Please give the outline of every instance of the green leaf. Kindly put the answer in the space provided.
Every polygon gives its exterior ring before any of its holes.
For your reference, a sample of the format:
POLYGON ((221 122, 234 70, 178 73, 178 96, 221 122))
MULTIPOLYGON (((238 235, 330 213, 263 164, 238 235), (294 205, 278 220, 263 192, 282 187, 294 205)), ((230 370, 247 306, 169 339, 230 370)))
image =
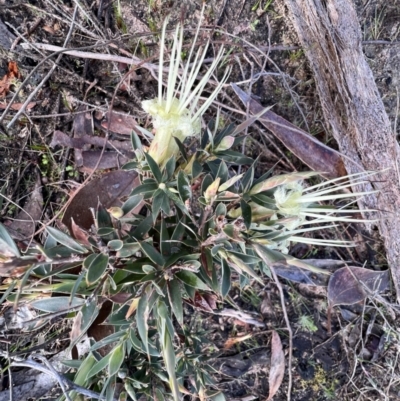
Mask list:
POLYGON ((131 161, 124 164, 121 168, 123 170, 134 170, 140 167, 140 163, 135 161, 131 161))
POLYGON ((232 186, 238 181, 242 178, 243 174, 241 174, 232 177, 221 185, 220 186, 218 190, 218 192, 222 192, 229 189, 232 186))
POLYGON ((267 208, 271 210, 278 210, 276 206, 275 200, 272 198, 263 194, 258 194, 254 195, 251 195, 251 200, 257 204, 265 208, 267 208))
POLYGON ((103 392, 105 388, 105 401, 114 401, 115 399, 114 394, 115 396, 116 382, 116 376, 114 375, 115 376, 109 376, 106 380, 103 388, 103 392))
POLYGON ((160 238, 160 250, 163 257, 166 258, 170 256, 171 252, 171 244, 166 224, 165 219, 162 219, 161 223, 160 238))
POLYGON ((180 395, 178 383, 176 378, 175 367, 176 364, 175 353, 171 339, 167 331, 166 331, 164 336, 163 343, 163 356, 166 367, 169 377, 169 382, 173 395, 175 401, 180 401, 180 395))
POLYGON ((90 265, 96 257, 98 255, 94 253, 86 257, 84 261, 83 262, 83 266, 87 269, 88 269, 90 265))
POLYGON ((153 226, 153 220, 152 216, 147 216, 136 228, 131 235, 136 241, 141 240, 143 240, 144 237, 149 231, 153 226))
POLYGON ((249 230, 252 222, 252 212, 251 207, 248 203, 243 200, 241 200, 240 203, 242 212, 242 216, 244 221, 244 223, 247 229, 249 230))
POLYGON ((86 277, 86 281, 88 286, 92 285, 98 281, 102 276, 106 270, 109 260, 109 256, 104 254, 98 254, 91 262, 88 268, 87 274, 86 277))
POLYGON ((171 240, 172 241, 178 241, 178 244, 173 242, 172 243, 174 247, 179 247, 179 242, 182 241, 183 238, 185 233, 185 227, 182 220, 180 220, 176 226, 172 235, 171 240))
POLYGON ((77 253, 83 254, 87 252, 87 249, 81 245, 71 237, 68 235, 52 227, 46 227, 46 230, 50 236, 52 236, 56 241, 77 253))
POLYGON ((142 194, 145 198, 151 197, 154 192, 158 189, 158 183, 153 180, 149 180, 149 182, 147 182, 138 186, 134 189, 132 191, 130 195, 131 196, 138 195, 142 194))
POLYGON ((70 304, 69 297, 59 296, 60 297, 55 297, 37 300, 30 303, 29 305, 41 311, 50 313, 62 311, 67 310, 71 307, 80 306, 84 304, 85 300, 82 298, 74 298, 70 304))
POLYGON ((163 182, 165 182, 171 179, 172 178, 175 171, 176 165, 176 160, 175 156, 172 156, 167 162, 165 166, 163 177, 163 182))
POLYGON ((136 313, 136 321, 139 335, 142 341, 148 355, 148 323, 147 321, 150 313, 147 294, 143 294, 139 300, 138 307, 136 313))
POLYGON ((222 140, 219 144, 215 149, 215 152, 219 152, 224 151, 230 149, 233 145, 235 141, 235 138, 232 136, 226 136, 226 137, 222 139, 222 140))
MULTIPOLYGON (((14 241, 6 229, 4 225, 0 223, 0 246, 2 250, 1 252, 7 250, 19 258, 21 255, 19 251, 19 250, 14 241), (1 240, 4 241, 5 244, 1 244, 1 240)), ((2 199, 1 195, 0 199, 2 199)))
POLYGON ((119 249, 117 253, 117 257, 122 258, 126 258, 131 256, 138 252, 141 249, 138 243, 134 243, 128 242, 130 243, 124 243, 122 247, 122 248, 119 249))
POLYGON ((97 211, 96 216, 97 225, 99 229, 105 228, 109 228, 113 227, 112 220, 109 212, 100 204, 99 203, 97 211))
POLYGON ((216 156, 221 159, 229 163, 234 163, 238 165, 248 165, 253 163, 255 161, 251 158, 243 155, 242 153, 230 150, 225 150, 227 151, 220 152, 216 152, 215 155, 216 156))
POLYGON ((223 138, 227 136, 232 134, 235 130, 236 128, 235 124, 231 123, 232 124, 229 124, 223 129, 219 132, 217 134, 215 137, 215 147, 217 147, 219 145, 223 138))
POLYGON ((115 229, 112 227, 103 227, 98 229, 97 234, 102 237, 104 237, 109 236, 109 235, 114 233, 115 229))
POLYGON ((157 190, 154 194, 152 205, 152 214, 153 222, 155 222, 161 210, 161 205, 164 203, 163 198, 167 196, 166 195, 164 191, 160 189, 157 189, 157 190))
POLYGON ((129 334, 129 339, 134 349, 139 352, 142 352, 144 347, 143 344, 138 338, 135 333, 133 328, 131 326, 129 334))
POLYGON ((162 255, 151 245, 147 242, 141 242, 139 244, 144 253, 149 257, 151 261, 160 266, 164 266, 165 261, 162 255))
POLYGON ((121 343, 113 350, 110 359, 108 367, 108 376, 112 376, 118 372, 124 360, 125 354, 124 343, 121 343))
POLYGON ((226 163, 223 161, 221 161, 218 171, 215 178, 220 178, 221 181, 220 182, 221 184, 225 183, 228 179, 229 173, 226 163))
POLYGON ((146 153, 144 154, 147 162, 154 177, 159 184, 162 182, 162 174, 160 169, 158 165, 155 161, 149 154, 150 153, 146 153))
POLYGON ((98 315, 99 309, 97 305, 96 299, 88 304, 84 304, 80 311, 79 310, 78 315, 80 315, 80 319, 81 325, 80 323, 79 333, 73 341, 72 340, 69 346, 69 349, 72 349, 81 339, 86 333, 89 328, 98 315))
POLYGON ((190 215, 185 205, 179 197, 169 190, 165 190, 167 195, 181 211, 190 217, 190 215))
POLYGON ((97 342, 90 348, 90 351, 94 351, 106 345, 113 343, 120 340, 122 337, 126 335, 126 330, 120 330, 120 331, 113 333, 97 342))
POLYGON ((179 283, 176 279, 174 279, 167 282, 169 299, 173 311, 179 324, 183 327, 183 311, 182 298, 181 291, 182 291, 181 287, 179 283))
POLYGON ((228 254, 227 252, 227 260, 231 267, 232 267, 238 272, 242 274, 243 274, 244 271, 246 273, 257 281, 261 284, 264 285, 264 283, 262 279, 255 273, 253 269, 244 262, 241 259, 231 252, 228 254))
POLYGON ((226 297, 228 294, 230 290, 231 284, 231 271, 229 266, 226 260, 222 258, 221 259, 221 269, 222 267, 221 276, 221 293, 222 297, 226 297))
POLYGON ((194 273, 184 270, 180 271, 175 274, 178 279, 179 279, 185 284, 192 287, 200 290, 209 291, 209 287, 198 277, 194 273))
POLYGON ((187 163, 188 159, 188 158, 186 150, 183 144, 178 138, 174 136, 175 137, 173 137, 178 146, 179 149, 182 155, 182 156, 187 163))
POLYGON ((80 386, 84 386, 88 379, 88 375, 93 366, 97 361, 96 360, 92 354, 89 354, 84 360, 81 364, 78 370, 75 375, 74 380, 73 380, 75 384, 80 386))
POLYGON ((134 130, 133 132, 132 130, 131 135, 131 139, 133 150, 143 149, 142 148, 142 143, 139 137, 134 130))
POLYGON ((252 186, 254 178, 254 163, 245 173, 241 182, 241 186, 242 190, 244 193, 248 191, 251 186, 252 186))
POLYGON ((124 203, 121 207, 125 215, 134 209, 142 202, 143 198, 143 196, 138 194, 139 195, 130 196, 124 203))
POLYGON ((220 203, 216 206, 215 211, 215 216, 226 216, 227 212, 227 209, 225 204, 224 203, 220 203))
POLYGON ((143 343, 146 353, 150 356, 150 348, 148 338, 148 319, 152 309, 155 303, 159 296, 153 288, 152 290, 149 286, 141 297, 139 301, 138 306, 136 313, 136 320, 138 332, 141 339, 143 343))
POLYGON ((261 260, 260 258, 255 256, 249 255, 239 252, 237 252, 229 250, 229 252, 228 250, 225 252, 229 255, 232 255, 242 260, 244 263, 249 264, 256 264, 260 262, 261 260))
POLYGON ((88 379, 94 376, 101 371, 106 368, 109 364, 110 359, 112 354, 110 353, 92 366, 92 367, 88 373, 87 377, 88 379))
POLYGON ((186 174, 181 170, 180 170, 178 174, 177 182, 179 194, 182 201, 184 202, 189 199, 191 199, 192 195, 191 186, 188 178, 186 174))
POLYGON ((195 299, 196 290, 195 288, 190 286, 186 284, 184 284, 185 289, 188 296, 193 300, 195 299))
POLYGON ((124 245, 123 241, 119 240, 112 240, 108 242, 107 245, 108 248, 113 251, 117 251, 121 250, 124 245))
POLYGON ((202 173, 203 169, 202 165, 196 160, 194 160, 192 164, 192 178, 194 179, 198 177, 202 173))

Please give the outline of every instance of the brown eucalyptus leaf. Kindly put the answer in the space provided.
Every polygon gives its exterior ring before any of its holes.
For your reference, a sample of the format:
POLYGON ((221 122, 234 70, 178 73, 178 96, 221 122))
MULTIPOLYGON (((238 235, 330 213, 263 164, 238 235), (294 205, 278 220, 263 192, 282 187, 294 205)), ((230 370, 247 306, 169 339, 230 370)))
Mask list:
POLYGON ((121 198, 128 195, 139 183, 136 172, 132 171, 116 170, 104 174, 100 177, 92 180, 86 185, 80 188, 73 194, 73 198, 66 210, 62 221, 68 228, 71 233, 71 219, 73 218, 76 224, 83 229, 89 230, 94 223, 92 213, 90 209, 96 209, 99 203, 105 208, 122 205, 121 198))
MULTIPOLYGON (((265 126, 270 131, 295 155, 314 171, 320 172, 325 177, 330 179, 340 177, 347 175, 342 158, 339 153, 333 150, 316 139, 306 132, 297 127, 270 110, 268 110, 259 118, 259 122, 265 126)), ((240 99, 253 115, 261 113, 264 107, 234 84, 230 84, 240 99)))
POLYGON ((123 141, 113 140, 108 140, 104 138, 97 136, 84 135, 78 138, 72 138, 63 132, 56 129, 53 134, 52 140, 49 147, 62 146, 69 147, 77 149, 82 149, 87 148, 87 145, 93 145, 103 149, 104 145, 107 149, 114 149, 128 152, 132 150, 132 145, 130 140, 123 141))
MULTIPOLYGON (((25 104, 26 103, 12 103, 10 109, 16 111, 20 110, 25 104)), ((36 102, 30 102, 26 107, 25 105, 25 110, 31 110, 36 104, 36 102)), ((8 106, 8 104, 6 103, 0 103, 0 110, 5 110, 8 106)))
POLYGON ((110 130, 111 132, 123 135, 127 135, 130 136, 132 132, 137 126, 137 122, 132 116, 124 114, 117 113, 113 111, 107 113, 101 123, 101 127, 106 130, 110 130))
POLYGON ((279 389, 283 380, 285 368, 285 359, 281 341, 279 336, 277 332, 273 330, 272 332, 271 347, 271 366, 269 376, 269 395, 267 401, 271 400, 279 389))
POLYGON ((91 173, 95 170, 101 170, 117 168, 125 164, 134 157, 134 152, 127 152, 126 156, 116 151, 109 151, 103 152, 100 150, 92 150, 88 151, 82 151, 82 164, 80 170, 83 172, 91 173), (100 157, 101 157, 100 162, 98 162, 100 157))
POLYGON ((363 301, 368 296, 368 292, 374 293, 376 292, 380 293, 388 289, 390 281, 389 271, 375 271, 360 267, 349 266, 338 269, 331 277, 328 286, 328 299, 331 306, 344 305, 351 305, 363 301))
POLYGON ((75 222, 73 218, 71 218, 71 232, 72 236, 83 244, 88 246, 90 247, 91 246, 89 240, 89 234, 84 230, 78 226, 75 222))

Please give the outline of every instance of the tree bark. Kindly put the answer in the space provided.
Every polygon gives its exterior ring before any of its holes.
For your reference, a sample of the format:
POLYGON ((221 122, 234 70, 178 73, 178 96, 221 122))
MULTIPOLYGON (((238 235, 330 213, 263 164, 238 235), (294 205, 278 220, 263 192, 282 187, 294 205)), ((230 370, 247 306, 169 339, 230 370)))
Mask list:
MULTIPOLYGON (((384 241, 387 257, 397 294, 398 302, 400 300, 400 220, 399 147, 389 121, 371 71, 363 55, 361 41, 361 32, 352 0, 285 0, 300 41, 313 70, 317 89, 325 117, 344 157, 345 168, 349 174, 365 171, 375 171, 380 172, 373 176, 370 183, 362 186, 362 190, 378 190, 378 193, 364 197, 358 202, 361 209, 377 209, 377 213, 365 213, 366 218, 378 217, 379 221, 375 223, 384 241)), ((375 225, 367 224, 369 230, 373 229, 375 225)))

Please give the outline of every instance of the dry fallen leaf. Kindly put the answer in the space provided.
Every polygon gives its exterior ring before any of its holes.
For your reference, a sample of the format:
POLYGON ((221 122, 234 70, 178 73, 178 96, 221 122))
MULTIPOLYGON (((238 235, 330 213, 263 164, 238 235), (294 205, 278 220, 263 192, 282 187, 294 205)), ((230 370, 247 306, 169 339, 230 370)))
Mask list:
POLYGON ((367 296, 369 291, 372 293, 379 293, 388 289, 390 281, 389 271, 375 271, 360 267, 347 266, 339 269, 331 276, 328 286, 328 299, 331 307, 339 305, 351 305, 363 301, 367 296))
MULTIPOLYGON (((92 213, 90 209, 96 210, 99 203, 105 208, 113 206, 121 206, 120 198, 129 195, 133 188, 140 184, 136 172, 132 171, 117 170, 106 173, 100 177, 92 180, 86 185, 75 192, 72 200, 65 212, 62 222, 68 227, 71 233, 71 219, 73 218, 76 224, 83 229, 89 230, 94 222, 92 213)), ((143 207, 139 204, 138 208, 143 207)))
POLYGON ((242 336, 229 338, 229 339, 225 341, 224 345, 224 349, 227 350, 234 346, 236 344, 240 342, 242 342, 248 339, 252 338, 252 334, 248 334, 242 336))
MULTIPOLYGON (((11 110, 18 111, 19 111, 24 104, 25 103, 13 103, 11 106, 11 110)), ((25 108, 25 110, 29 111, 31 109, 36 105, 36 102, 30 102, 25 108)), ((0 103, 0 110, 4 110, 7 108, 8 104, 6 103, 0 103)), ((1 93, 0 96, 1 98, 1 93)), ((1 87, 0 89, 1 91, 1 87)))
POLYGON ((103 121, 101 121, 101 127, 106 130, 108 129, 112 132, 122 135, 130 136, 137 126, 137 122, 133 117, 129 115, 113 112, 109 113, 109 111, 104 117, 103 121))
POLYGON ((282 348, 282 344, 279 336, 276 331, 272 331, 271 350, 271 365, 269 377, 269 395, 267 401, 271 400, 274 396, 278 390, 283 380, 285 368, 285 362, 284 353, 282 348))
POLYGON ((8 64, 8 72, 0 81, 0 98, 5 98, 9 91, 11 86, 16 82, 13 82, 21 77, 21 76, 18 70, 18 67, 16 62, 11 60, 8 64))
MULTIPOLYGON (((257 120, 269 130, 294 154, 313 170, 320 172, 325 177, 330 179, 347 175, 342 158, 339 154, 310 135, 270 110, 268 110, 257 120)), ((234 91, 244 104, 249 106, 249 110, 253 116, 261 113, 264 107, 242 90, 236 84, 231 84, 234 91)))

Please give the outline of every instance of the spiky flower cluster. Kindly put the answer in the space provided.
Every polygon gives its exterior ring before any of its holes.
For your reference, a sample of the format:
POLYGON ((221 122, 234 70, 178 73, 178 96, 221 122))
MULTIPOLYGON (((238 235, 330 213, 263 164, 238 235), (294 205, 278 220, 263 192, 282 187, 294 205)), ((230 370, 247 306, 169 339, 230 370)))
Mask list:
MULTIPOLYGON (((196 81, 208 48, 208 41, 203 50, 198 50, 192 63, 194 51, 194 44, 190 50, 185 66, 182 65, 183 27, 178 24, 173 37, 173 47, 170 56, 168 78, 165 91, 163 95, 163 76, 165 43, 167 20, 163 26, 161 42, 159 67, 158 98, 142 101, 142 107, 152 118, 152 122, 155 133, 155 137, 150 146, 149 154, 160 166, 164 166, 170 157, 178 155, 179 149, 174 137, 178 138, 182 143, 187 137, 199 134, 201 126, 200 118, 219 93, 229 74, 229 69, 225 73, 224 77, 204 103, 198 108, 199 100, 206 85, 222 60, 224 51, 223 46, 208 70, 195 86, 196 81)), ((193 41, 195 45, 199 33, 200 23, 193 41)))

